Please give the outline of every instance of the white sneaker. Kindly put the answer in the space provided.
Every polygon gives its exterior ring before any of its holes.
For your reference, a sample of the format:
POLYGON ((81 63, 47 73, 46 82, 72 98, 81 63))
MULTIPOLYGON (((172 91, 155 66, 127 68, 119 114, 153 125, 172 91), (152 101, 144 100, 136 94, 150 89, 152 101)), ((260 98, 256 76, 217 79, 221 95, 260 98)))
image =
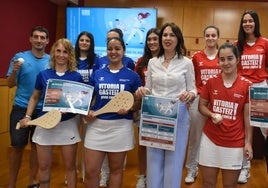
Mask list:
POLYGON ((242 169, 239 176, 238 181, 238 183, 244 184, 248 182, 247 181, 250 176, 249 169, 242 169))
POLYGON ((146 186, 146 177, 143 175, 139 175, 137 176, 138 182, 137 180, 136 188, 145 188, 146 186))
POLYGON ((188 171, 187 175, 185 179, 185 183, 193 183, 195 180, 198 174, 198 171, 188 171))
POLYGON ((100 187, 107 187, 107 185, 109 178, 109 173, 101 173, 101 178, 99 184, 100 187))

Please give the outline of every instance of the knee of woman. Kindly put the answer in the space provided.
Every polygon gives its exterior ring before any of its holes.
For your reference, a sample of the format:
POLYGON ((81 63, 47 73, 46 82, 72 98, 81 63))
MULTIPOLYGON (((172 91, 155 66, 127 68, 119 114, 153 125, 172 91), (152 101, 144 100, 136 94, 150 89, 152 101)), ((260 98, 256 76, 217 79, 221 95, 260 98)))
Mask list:
POLYGON ((100 172, 100 169, 86 168, 85 171, 85 176, 89 178, 92 177, 94 177, 99 176, 100 172))
POLYGON ((99 174, 91 173, 89 173, 85 172, 85 181, 89 181, 96 180, 98 181, 100 177, 99 174))
POLYGON ((110 174, 116 175, 120 175, 123 174, 123 167, 122 168, 118 168, 112 169, 111 167, 110 171, 110 174))

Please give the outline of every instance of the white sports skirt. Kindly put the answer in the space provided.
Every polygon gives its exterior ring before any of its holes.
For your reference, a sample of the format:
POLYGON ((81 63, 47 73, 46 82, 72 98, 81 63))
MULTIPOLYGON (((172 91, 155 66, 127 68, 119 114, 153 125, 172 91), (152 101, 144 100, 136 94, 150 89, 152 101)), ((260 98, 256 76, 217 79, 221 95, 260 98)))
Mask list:
POLYGON ((135 141, 134 134, 133 120, 122 119, 114 120, 109 120, 95 119, 93 122, 89 123, 87 128, 84 142, 84 146, 89 149, 110 152, 119 152, 126 151, 130 150, 134 148, 135 141))
POLYGON ((209 167, 213 167, 223 169, 237 170, 242 168, 243 154, 243 148, 233 148, 217 146, 203 133, 202 136, 200 146, 199 164, 205 166, 209 167))
POLYGON ((46 129, 37 126, 34 133, 33 138, 33 142, 34 142, 40 145, 69 145, 74 144, 81 141, 81 140, 78 128, 78 123, 76 118, 75 117, 68 120, 60 122, 57 126, 51 129, 46 129))

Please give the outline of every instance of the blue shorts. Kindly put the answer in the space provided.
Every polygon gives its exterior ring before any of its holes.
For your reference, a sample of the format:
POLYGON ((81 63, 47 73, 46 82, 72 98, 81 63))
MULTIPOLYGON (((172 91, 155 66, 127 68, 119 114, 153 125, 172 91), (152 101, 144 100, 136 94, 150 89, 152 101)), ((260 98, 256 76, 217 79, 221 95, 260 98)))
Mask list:
MULTIPOLYGON (((10 130, 11 146, 16 147, 23 147, 27 145, 28 143, 29 138, 32 143, 32 138, 35 128, 35 126, 30 126, 26 128, 20 128, 18 131, 16 128, 17 122, 23 118, 25 116, 27 108, 22 108, 17 106, 13 106, 10 116, 10 130)), ((32 119, 36 118, 39 112, 36 109, 32 115, 32 119)))

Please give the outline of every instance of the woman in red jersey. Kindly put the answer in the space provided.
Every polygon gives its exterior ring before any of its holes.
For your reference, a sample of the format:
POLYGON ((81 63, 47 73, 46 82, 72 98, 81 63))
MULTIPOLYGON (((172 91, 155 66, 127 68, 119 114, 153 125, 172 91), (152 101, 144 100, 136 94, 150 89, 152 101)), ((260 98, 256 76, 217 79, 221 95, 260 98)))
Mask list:
POLYGON ((240 61, 238 65, 238 70, 241 75, 248 79, 253 83, 255 83, 267 85, 267 81, 268 75, 266 68, 268 67, 268 40, 260 35, 260 26, 259 19, 257 13, 251 10, 249 10, 244 12, 241 19, 240 27, 237 42, 234 43, 238 45, 237 46, 241 57, 240 61))
MULTIPOLYGON (((260 87, 267 86, 268 72, 267 73, 268 61, 268 40, 261 36, 260 29, 260 24, 258 15, 255 11, 251 10, 246 10, 243 14, 241 18, 240 26, 238 36, 238 40, 234 43, 237 45, 240 55, 241 55, 239 64, 238 65, 238 70, 239 74, 248 79, 254 84, 252 85, 260 87)), ((250 177, 249 169, 250 167, 250 161, 244 159, 243 163, 243 167, 240 175, 238 181, 240 183, 246 183, 248 178, 250 177)), ((266 132, 265 129, 261 129, 264 136, 266 136, 266 132)), ((259 131, 256 127, 253 132, 259 131)))
POLYGON ((208 25, 204 30, 205 49, 197 52, 193 55, 192 60, 194 67, 197 92, 198 93, 195 99, 190 106, 190 128, 188 145, 187 150, 187 159, 186 161, 187 175, 185 178, 185 183, 193 183, 198 174, 198 157, 200 141, 203 127, 205 123, 206 117, 203 116, 198 110, 199 95, 204 84, 207 79, 213 75, 220 73, 221 71, 218 65, 218 58, 217 54, 218 50, 218 44, 220 32, 218 28, 213 25, 208 25))
POLYGON ((207 119, 204 127, 200 145, 200 149, 199 164, 203 179, 203 188, 215 188, 217 183, 217 177, 220 169, 222 172, 223 187, 233 188, 237 187, 237 182, 242 166, 243 156, 246 156, 248 160, 251 160, 253 156, 252 149, 252 128, 249 124, 249 87, 252 83, 237 73, 237 66, 239 59, 239 55, 236 47, 230 43, 224 43, 219 49, 218 53, 219 63, 222 73, 218 74, 207 80, 207 82, 203 87, 200 95, 199 110, 207 119))

